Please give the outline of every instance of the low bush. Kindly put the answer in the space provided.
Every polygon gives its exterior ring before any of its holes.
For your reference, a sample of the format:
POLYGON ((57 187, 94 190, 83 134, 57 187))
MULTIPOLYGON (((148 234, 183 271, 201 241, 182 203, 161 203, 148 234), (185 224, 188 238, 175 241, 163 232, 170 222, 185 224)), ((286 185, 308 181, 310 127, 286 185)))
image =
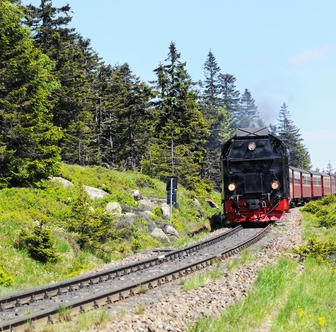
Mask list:
POLYGON ((55 242, 51 230, 46 227, 42 225, 34 226, 32 229, 27 227, 21 230, 19 238, 20 242, 19 246, 20 246, 27 250, 30 257, 34 259, 43 263, 52 262, 56 262, 58 258, 58 254, 56 253, 55 242))
POLYGON ((324 216, 320 219, 318 219, 318 225, 321 227, 331 228, 335 226, 336 224, 336 214, 332 213, 330 213, 324 216))
POLYGON ((320 207, 318 203, 314 201, 312 201, 308 203, 300 210, 313 214, 317 213, 320 209, 320 207))
POLYGON ((12 285, 14 281, 14 278, 9 274, 5 272, 1 269, 0 270, 0 285, 6 287, 8 287, 12 285))
POLYGON ((320 201, 321 205, 328 205, 336 203, 336 196, 333 194, 328 194, 328 195, 323 197, 320 201))
POLYGON ((329 265, 332 262, 328 259, 332 254, 336 253, 336 240, 332 239, 328 239, 324 241, 315 237, 311 237, 307 239, 306 244, 302 245, 298 245, 293 251, 297 254, 304 258, 311 257, 317 259, 318 261, 329 265))

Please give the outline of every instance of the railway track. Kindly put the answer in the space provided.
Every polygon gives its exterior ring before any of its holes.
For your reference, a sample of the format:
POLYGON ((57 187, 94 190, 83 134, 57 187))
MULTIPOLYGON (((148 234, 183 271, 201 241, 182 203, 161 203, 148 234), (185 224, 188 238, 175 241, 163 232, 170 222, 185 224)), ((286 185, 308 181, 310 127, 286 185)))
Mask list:
POLYGON ((38 325, 57 321, 61 314, 62 310, 67 308, 73 315, 103 306, 110 306, 114 303, 169 282, 211 265, 214 259, 224 259, 253 244, 266 234, 270 226, 261 229, 255 228, 247 229, 239 226, 228 232, 190 246, 168 252, 160 253, 156 257, 126 265, 89 274, 56 283, 6 296, 0 297, 0 331, 24 331, 27 323, 38 325))

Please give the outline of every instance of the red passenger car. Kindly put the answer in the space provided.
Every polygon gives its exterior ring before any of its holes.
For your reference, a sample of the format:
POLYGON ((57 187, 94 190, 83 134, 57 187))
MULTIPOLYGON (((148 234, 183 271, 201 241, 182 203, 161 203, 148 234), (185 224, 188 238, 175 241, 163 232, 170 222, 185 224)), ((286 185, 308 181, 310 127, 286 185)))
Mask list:
POLYGON ((292 206, 303 204, 311 199, 312 195, 311 180, 311 173, 306 170, 293 167, 289 166, 290 187, 291 203, 292 206))
POLYGON ((334 194, 336 194, 336 176, 333 174, 330 175, 331 185, 331 192, 334 194))
POLYGON ((322 196, 323 196, 327 195, 331 193, 331 178, 329 174, 327 173, 322 173, 324 172, 320 173, 322 176, 322 196))
POLYGON ((322 197, 322 174, 316 171, 309 171, 310 175, 311 173, 311 178, 312 198, 317 199, 322 197))

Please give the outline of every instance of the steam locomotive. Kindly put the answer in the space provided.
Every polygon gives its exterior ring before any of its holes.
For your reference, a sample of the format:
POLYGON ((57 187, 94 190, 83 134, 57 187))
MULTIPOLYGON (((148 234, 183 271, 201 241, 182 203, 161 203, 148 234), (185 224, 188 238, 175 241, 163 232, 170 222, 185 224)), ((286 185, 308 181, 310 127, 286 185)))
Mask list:
POLYGON ((268 222, 282 220, 291 207, 321 197, 330 193, 336 193, 336 183, 334 175, 295 168, 288 165, 288 150, 282 141, 275 136, 268 133, 268 128, 238 128, 235 136, 225 143, 222 148, 220 161, 223 211, 223 218, 235 222, 268 222))

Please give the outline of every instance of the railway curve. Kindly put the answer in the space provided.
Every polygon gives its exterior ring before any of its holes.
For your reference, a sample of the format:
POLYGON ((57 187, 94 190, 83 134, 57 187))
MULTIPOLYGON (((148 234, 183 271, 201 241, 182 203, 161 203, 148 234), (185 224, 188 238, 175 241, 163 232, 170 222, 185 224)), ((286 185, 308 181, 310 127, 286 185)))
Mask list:
POLYGON ((23 331, 27 322, 35 324, 44 324, 58 320, 61 308, 71 308, 71 314, 76 315, 80 312, 111 305, 141 292, 142 288, 151 289, 180 278, 193 272, 209 266, 214 259, 224 259, 253 244, 266 234, 270 226, 261 229, 255 228, 249 229, 238 226, 231 231, 187 247, 158 255, 157 257, 111 269, 98 272, 31 290, 14 294, 0 298, 0 330, 5 331, 23 331), (32 313, 26 315, 27 311, 32 313))

